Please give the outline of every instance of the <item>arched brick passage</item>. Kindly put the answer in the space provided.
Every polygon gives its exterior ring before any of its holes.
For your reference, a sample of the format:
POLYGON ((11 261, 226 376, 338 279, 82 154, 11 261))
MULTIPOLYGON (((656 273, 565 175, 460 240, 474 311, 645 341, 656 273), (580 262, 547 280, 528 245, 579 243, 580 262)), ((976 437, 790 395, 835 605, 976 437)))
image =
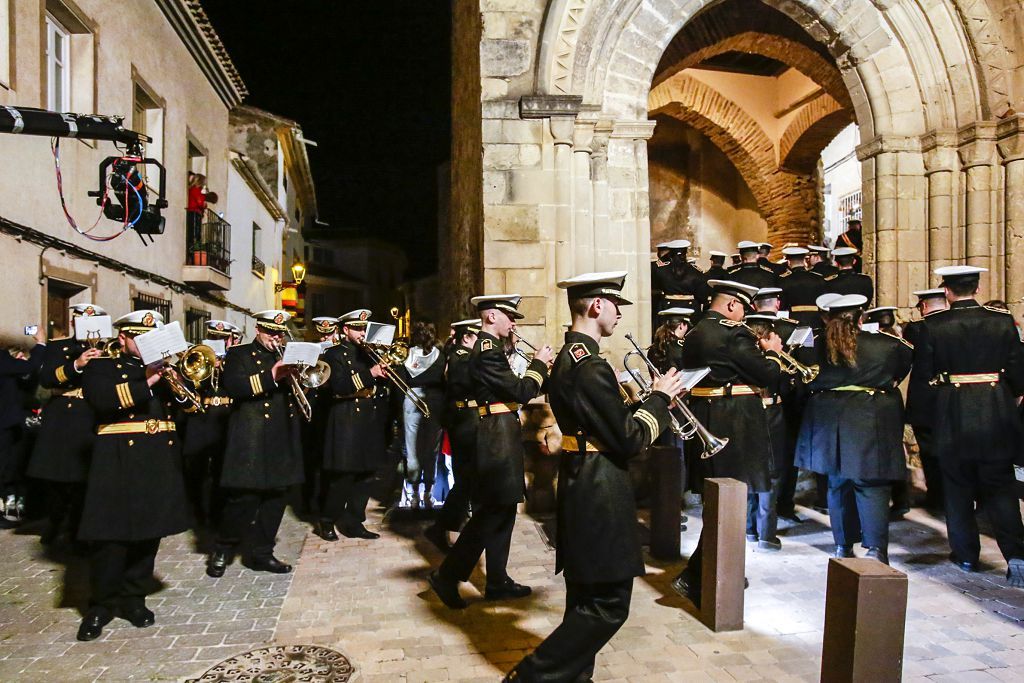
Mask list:
POLYGON ((835 136, 853 121, 852 115, 830 96, 824 95, 807 104, 788 126, 782 137, 780 147, 780 166, 796 173, 812 174, 822 151, 835 136))

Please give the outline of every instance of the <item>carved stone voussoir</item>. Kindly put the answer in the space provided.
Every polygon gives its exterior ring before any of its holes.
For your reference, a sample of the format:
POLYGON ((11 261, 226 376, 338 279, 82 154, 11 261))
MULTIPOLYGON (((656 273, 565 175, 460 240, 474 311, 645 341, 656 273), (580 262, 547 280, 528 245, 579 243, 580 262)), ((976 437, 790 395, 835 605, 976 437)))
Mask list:
POLYGON ((548 118, 554 116, 570 116, 574 117, 580 112, 583 99, 581 95, 528 95, 520 98, 520 117, 524 119, 535 119, 548 118))

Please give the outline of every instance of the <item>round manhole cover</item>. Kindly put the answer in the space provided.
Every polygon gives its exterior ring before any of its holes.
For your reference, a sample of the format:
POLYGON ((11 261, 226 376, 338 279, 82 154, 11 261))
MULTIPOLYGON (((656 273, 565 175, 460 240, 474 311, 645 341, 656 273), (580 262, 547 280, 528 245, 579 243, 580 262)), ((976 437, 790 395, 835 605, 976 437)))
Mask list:
POLYGON ((186 683, 232 682, 261 683, 345 683, 349 681, 354 669, 346 657, 339 652, 322 647, 309 645, 282 645, 253 650, 228 659, 211 668, 197 679, 191 679, 186 683))

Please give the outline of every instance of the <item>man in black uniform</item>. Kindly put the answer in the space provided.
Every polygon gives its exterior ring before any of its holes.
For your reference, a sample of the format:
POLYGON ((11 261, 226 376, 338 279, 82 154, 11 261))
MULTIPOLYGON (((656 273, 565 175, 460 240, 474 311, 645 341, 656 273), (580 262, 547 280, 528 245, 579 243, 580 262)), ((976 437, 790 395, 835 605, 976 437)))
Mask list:
POLYGON ((365 528, 366 508, 369 498, 369 484, 380 466, 384 451, 384 434, 378 412, 387 408, 374 400, 379 385, 383 383, 388 371, 372 357, 364 347, 367 325, 372 312, 367 309, 357 309, 340 316, 341 341, 324 353, 324 359, 332 369, 328 384, 332 395, 324 437, 321 512, 318 534, 327 541, 337 540, 335 526, 348 538, 377 539, 380 535, 365 528))
POLYGON ((563 572, 566 583, 566 608, 562 624, 510 672, 505 681, 590 681, 596 655, 628 618, 633 579, 645 573, 628 462, 645 450, 670 423, 669 404, 682 390, 682 381, 673 369, 654 381, 653 390, 634 413, 622 402, 615 371, 600 355, 600 338, 611 336, 621 316, 619 307, 631 303, 621 295, 626 272, 585 274, 557 284, 567 290, 573 321, 548 382, 551 406, 563 435, 559 477, 556 572, 563 572))
POLYGON ((247 566, 254 571, 285 573, 292 571, 291 565, 279 561, 274 555, 277 533, 284 513, 288 489, 303 481, 300 416, 288 377, 295 372, 295 366, 284 365, 280 355, 291 314, 280 310, 266 310, 254 314, 257 335, 251 343, 231 347, 226 356, 221 380, 227 396, 232 399, 226 448, 220 483, 226 497, 214 549, 208 561, 206 571, 213 579, 222 576, 239 547, 246 547, 248 554, 247 566))
POLYGON ((830 250, 826 247, 818 245, 807 245, 809 251, 808 258, 808 264, 813 272, 825 277, 836 273, 838 269, 831 263, 830 256, 830 250))
POLYGON ((704 274, 686 260, 690 244, 689 240, 676 240, 665 244, 670 250, 670 265, 656 269, 657 280, 652 280, 652 289, 661 292, 661 302, 657 310, 673 306, 689 306, 698 311, 702 310, 707 297, 707 291, 704 274))
POLYGON ((445 405, 441 418, 449 439, 454 485, 445 500, 444 505, 435 522, 425 530, 425 536, 446 553, 450 548, 448 532, 456 532, 461 529, 468 515, 473 461, 475 448, 476 428, 479 418, 476 401, 472 400, 473 386, 469 363, 471 352, 480 332, 480 319, 476 318, 453 323, 454 341, 449 351, 446 369, 445 405))
MULTIPOLYGON (((702 461, 704 478, 730 477, 746 483, 750 492, 763 493, 771 491, 770 473, 773 465, 770 432, 762 397, 765 391, 775 394, 784 376, 781 361, 773 353, 782 349, 781 339, 774 332, 761 341, 742 321, 757 292, 756 288, 733 281, 711 281, 710 285, 715 293, 709 310, 688 335, 684 347, 684 364, 687 368, 710 367, 712 371, 689 393, 688 402, 696 418, 710 431, 730 438, 728 445, 714 456, 702 461)), ((701 589, 701 566, 702 544, 699 542, 684 571, 673 582, 674 588, 699 606, 701 589)))
MULTIPOLYGON (((186 413, 183 454, 184 458, 187 490, 197 522, 204 524, 214 524, 224 499, 218 489, 227 439, 227 432, 231 401, 221 383, 221 376, 223 372, 223 358, 218 358, 210 377, 197 386, 187 382, 201 398, 205 412, 191 411, 186 413)), ((241 331, 234 324, 220 320, 211 320, 206 323, 206 337, 211 340, 220 340, 224 342, 225 351, 235 345, 235 333, 241 331)))
MULTIPOLYGON (((937 458, 933 436, 933 423, 935 415, 932 403, 933 388, 929 383, 931 377, 924 377, 916 364, 911 371, 907 389, 905 418, 907 423, 911 425, 918 447, 926 488, 925 507, 930 510, 941 512, 944 506, 943 485, 941 469, 937 458)), ((903 337, 917 348, 919 344, 918 337, 928 317, 949 307, 944 288, 937 288, 912 292, 917 298, 916 307, 921 315, 921 319, 910 321, 903 327, 903 337)))
POLYGON ((854 265, 858 253, 854 248, 842 247, 832 251, 838 267, 837 273, 825 277, 825 291, 842 295, 853 294, 859 294, 865 296, 870 304, 873 299, 873 284, 870 277, 855 270, 854 265))
POLYGON ((56 540, 66 521, 69 535, 73 537, 77 531, 95 433, 95 421, 92 409, 84 399, 81 387, 82 374, 90 361, 101 356, 101 351, 75 338, 75 322, 82 317, 105 316, 107 312, 90 302, 71 306, 71 336, 47 344, 39 379, 40 386, 53 392, 42 412, 42 421, 27 470, 28 477, 46 481, 49 486, 49 525, 39 540, 45 545, 56 540))
MULTIPOLYGON (((312 411, 312 419, 303 424, 303 435, 302 439, 305 480, 302 489, 304 511, 309 515, 319 517, 322 486, 323 439, 330 407, 330 388, 328 382, 306 392, 312 411)), ((338 318, 329 316, 320 316, 312 318, 314 333, 324 352, 338 343, 338 318)), ((336 538, 332 528, 328 531, 336 538)))
POLYGON ((704 274, 706 280, 715 279, 727 279, 728 273, 725 267, 725 263, 727 256, 723 251, 709 250, 710 264, 708 269, 704 274))
POLYGON ((779 276, 779 286, 782 290, 782 307, 789 312, 789 317, 797 321, 800 326, 821 329, 823 325, 820 313, 815 303, 817 297, 825 293, 823 277, 806 268, 806 258, 809 250, 800 247, 786 247, 783 251, 788 263, 788 270, 779 276))
POLYGON ((741 264, 728 270, 729 275, 726 279, 744 284, 757 289, 772 287, 776 287, 778 278, 774 270, 767 266, 759 263, 758 256, 759 243, 748 241, 740 241, 737 246, 742 260, 741 264))
POLYGON ((187 500, 184 488, 180 443, 170 409, 175 404, 166 382, 161 382, 164 373, 176 373, 161 362, 149 366, 143 365, 134 337, 156 329, 163 319, 156 311, 139 310, 115 320, 121 352, 118 358, 97 358, 85 365, 81 387, 98 423, 88 476, 78 540, 91 542, 89 606, 77 634, 78 641, 90 641, 100 636, 103 628, 117 613, 140 629, 154 624, 155 616, 145 605, 145 596, 152 579, 160 538, 185 531, 189 525, 187 500))
MULTIPOLYGON (((839 235, 836 241, 836 246, 842 248, 853 249, 855 253, 852 265, 852 267, 856 273, 862 273, 862 260, 860 255, 863 249, 862 223, 860 219, 854 218, 850 218, 847 222, 848 227, 847 231, 839 235)), ((868 297, 870 303, 871 297, 868 297)))
POLYGON ((777 276, 783 274, 787 269, 786 263, 775 263, 770 260, 770 256, 773 245, 767 242, 763 242, 758 245, 758 263, 772 271, 777 276))
POLYGON ((980 306, 974 298, 983 268, 968 266, 947 266, 934 270, 941 278, 950 309, 930 315, 918 334, 914 357, 915 370, 931 378, 934 441, 944 480, 947 531, 952 552, 949 559, 966 571, 976 571, 980 546, 974 508, 979 501, 990 519, 998 546, 1008 563, 1007 580, 1011 586, 1024 587, 1024 527, 1015 490, 1014 464, 1020 462, 1024 433, 1017 409, 1017 400, 1024 392, 1024 351, 1012 317, 1004 310, 980 306))
POLYGON ((474 297, 472 302, 481 314, 481 331, 470 357, 469 364, 473 385, 471 398, 477 402, 478 421, 471 495, 473 514, 443 563, 430 576, 430 585, 448 608, 461 609, 467 605, 457 590, 459 582, 468 580, 482 553, 486 550, 487 577, 486 598, 495 600, 524 597, 531 593, 531 589, 514 581, 507 575, 507 563, 517 504, 523 500, 525 488, 525 471, 519 407, 541 393, 553 355, 552 349, 546 345, 537 350, 522 379, 513 373, 504 352, 504 343, 514 330, 515 320, 524 317, 518 310, 520 295, 491 295, 474 297))

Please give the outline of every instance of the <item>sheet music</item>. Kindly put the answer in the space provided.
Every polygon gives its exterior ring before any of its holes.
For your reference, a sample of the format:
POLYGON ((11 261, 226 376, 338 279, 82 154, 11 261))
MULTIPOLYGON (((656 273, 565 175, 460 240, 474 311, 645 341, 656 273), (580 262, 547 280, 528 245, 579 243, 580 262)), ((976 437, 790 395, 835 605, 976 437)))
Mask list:
POLYGON ((871 333, 880 333, 880 324, 876 322, 877 323, 864 323, 861 328, 863 331, 871 333))
POLYGON ((319 343, 303 342, 293 342, 286 343, 284 350, 284 354, 282 362, 285 365, 298 365, 313 366, 318 362, 321 352, 321 347, 319 343))
POLYGON ((781 310, 776 313, 777 317, 782 318, 789 318, 789 313, 791 313, 787 310, 781 310))
POLYGON ((159 362, 166 357, 172 357, 189 349, 189 345, 185 338, 178 321, 174 321, 159 328, 139 335, 135 337, 135 342, 138 348, 143 363, 147 365, 159 362))
POLYGON ((224 340, 220 339, 215 340, 209 339, 205 339, 200 342, 204 345, 209 346, 214 352, 217 357, 221 358, 226 355, 226 349, 224 340))
POLYGON ((329 341, 323 341, 319 343, 321 349, 320 353, 322 354, 328 349, 334 346, 335 344, 329 341))
POLYGON ((793 348, 798 347, 813 347, 814 339, 813 330, 809 327, 797 327, 786 342, 786 346, 793 348))
POLYGON ((372 322, 367 323, 367 328, 365 342, 369 344, 379 344, 389 346, 393 343, 396 331, 396 326, 394 325, 372 322))
POLYGON ((110 339, 116 336, 113 331, 111 316, 82 316, 75 319, 75 338, 81 341, 85 341, 89 338, 100 339, 110 339))
POLYGON ((683 370, 679 373, 684 385, 684 390, 689 391, 707 376, 710 372, 710 367, 702 367, 694 369, 683 370))

